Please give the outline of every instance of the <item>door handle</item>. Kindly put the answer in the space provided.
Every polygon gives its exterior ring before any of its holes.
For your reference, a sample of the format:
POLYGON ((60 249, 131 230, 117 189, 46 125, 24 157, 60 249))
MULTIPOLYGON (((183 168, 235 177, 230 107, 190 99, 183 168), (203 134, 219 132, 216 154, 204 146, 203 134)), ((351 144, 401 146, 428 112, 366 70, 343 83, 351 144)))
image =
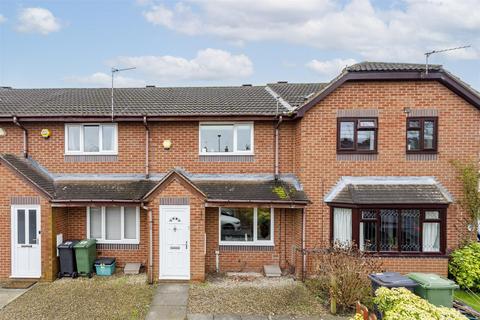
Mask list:
POLYGON ((32 248, 32 245, 21 245, 22 248, 32 248))
POLYGON ((187 250, 188 248, 188 242, 187 240, 185 244, 186 248, 187 250))

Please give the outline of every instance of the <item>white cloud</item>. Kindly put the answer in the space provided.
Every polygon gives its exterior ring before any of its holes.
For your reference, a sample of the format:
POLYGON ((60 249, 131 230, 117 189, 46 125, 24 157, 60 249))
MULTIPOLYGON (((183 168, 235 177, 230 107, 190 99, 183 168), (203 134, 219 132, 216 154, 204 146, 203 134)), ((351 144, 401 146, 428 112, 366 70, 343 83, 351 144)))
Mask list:
POLYGON ((203 50, 198 51, 196 56, 192 59, 187 59, 183 57, 171 56, 167 55, 163 56, 124 56, 111 60, 111 65, 119 65, 123 67, 136 67, 138 71, 142 72, 156 80, 164 81, 187 80, 218 80, 242 78, 250 76, 253 72, 253 65, 251 61, 247 56, 242 54, 234 55, 226 51, 208 48, 203 50))
MULTIPOLYGON (((439 0, 400 0, 397 5, 384 9, 375 8, 369 0, 348 0, 347 2, 331 0, 307 0, 303 1, 291 0, 185 0, 176 4, 153 4, 144 12, 144 16, 149 23, 189 35, 213 35, 234 43, 271 40, 282 41, 286 43, 312 46, 324 50, 347 50, 369 60, 410 60, 423 61, 423 52, 469 43, 480 47, 480 11, 475 9, 480 7, 480 0, 449 1, 439 0)), ((472 59, 480 56, 475 52, 466 54, 451 54, 446 57, 458 59, 472 59)))
POLYGON ((59 31, 61 27, 59 20, 54 16, 52 12, 46 9, 37 7, 28 8, 22 9, 18 17, 17 31, 27 33, 39 33, 45 35, 50 34, 48 33, 59 31))
POLYGON ((307 68, 308 67, 321 75, 327 77, 325 78, 330 79, 337 75, 346 67, 356 63, 357 61, 353 59, 336 59, 320 61, 320 60, 315 59, 307 63, 307 68))
MULTIPOLYGON (((88 86, 97 87, 111 87, 111 75, 102 72, 98 72, 88 76, 71 76, 65 79, 67 82, 79 84, 88 86)), ((144 87, 146 84, 144 80, 137 79, 116 75, 114 82, 115 87, 144 87)))
POLYGON ((0 15, 0 24, 4 23, 4 21, 5 23, 7 19, 1 14, 0 15))

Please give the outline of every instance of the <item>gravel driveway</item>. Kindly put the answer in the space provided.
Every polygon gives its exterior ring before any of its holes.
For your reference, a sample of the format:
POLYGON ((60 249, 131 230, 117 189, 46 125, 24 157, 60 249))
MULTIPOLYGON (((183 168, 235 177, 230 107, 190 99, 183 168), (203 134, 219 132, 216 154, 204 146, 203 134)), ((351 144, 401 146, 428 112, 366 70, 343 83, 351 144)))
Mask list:
POLYGON ((0 319, 104 319, 144 319, 152 299, 154 288, 146 283, 146 275, 127 276, 117 275, 110 277, 80 278, 76 279, 64 278, 51 283, 38 283, 30 290, 0 311, 0 319))
POLYGON ((191 285, 190 289, 188 309, 188 313, 229 314, 256 315, 288 315, 292 316, 309 315, 324 315, 328 313, 321 301, 317 298, 305 287, 303 283, 286 277, 276 278, 268 278, 262 277, 245 279, 237 277, 214 277, 209 279, 204 283, 191 285))

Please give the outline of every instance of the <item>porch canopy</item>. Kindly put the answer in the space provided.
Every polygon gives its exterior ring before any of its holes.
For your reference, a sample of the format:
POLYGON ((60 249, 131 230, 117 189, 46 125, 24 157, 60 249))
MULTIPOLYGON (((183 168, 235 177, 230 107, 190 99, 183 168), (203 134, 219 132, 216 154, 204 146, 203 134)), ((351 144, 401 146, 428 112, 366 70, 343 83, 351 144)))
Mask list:
POLYGON ((453 202, 453 198, 447 190, 433 177, 424 176, 420 177, 380 177, 376 176, 370 177, 353 177, 347 176, 341 178, 335 187, 324 197, 324 201, 328 204, 355 206, 378 205, 442 205, 446 206, 453 202))
POLYGON ((53 206, 83 206, 92 203, 100 204, 115 203, 146 203, 155 191, 173 178, 178 179, 194 188, 205 197, 206 206, 220 206, 254 204, 267 204, 273 207, 301 207, 307 205, 309 201, 296 177, 292 175, 283 175, 276 179, 272 175, 266 174, 191 174, 180 169, 174 169, 166 174, 153 174, 147 180, 144 175, 134 174, 52 174, 31 159, 26 159, 10 154, 0 155, 0 161, 42 193, 49 198, 53 206))

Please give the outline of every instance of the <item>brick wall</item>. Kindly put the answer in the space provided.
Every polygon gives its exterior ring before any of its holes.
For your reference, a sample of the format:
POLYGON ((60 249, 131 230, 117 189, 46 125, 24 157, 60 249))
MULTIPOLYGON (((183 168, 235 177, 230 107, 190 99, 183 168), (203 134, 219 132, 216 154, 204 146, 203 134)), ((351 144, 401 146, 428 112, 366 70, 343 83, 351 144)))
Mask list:
MULTIPOLYGON (((307 248, 327 246, 330 238, 330 210, 323 202, 323 198, 342 176, 434 176, 451 192, 456 202, 449 207, 447 215, 447 248, 452 249, 458 245, 459 230, 466 228, 462 223, 466 214, 458 204, 458 199, 462 199, 462 188, 456 176, 456 172, 451 164, 452 160, 467 161, 478 161, 478 153, 480 149, 480 137, 478 127, 480 116, 479 111, 438 82, 356 82, 343 85, 307 113, 301 122, 297 123, 296 132, 295 169, 312 203, 307 209, 307 248), (378 159, 374 161, 336 161, 336 133, 337 127, 336 112, 341 109, 378 109, 378 159), (438 159, 434 161, 407 161, 405 156, 406 144, 406 115, 403 108, 420 109, 437 109, 439 122, 438 131, 438 159)), ((423 267, 424 260, 411 259, 418 262, 409 265, 416 270, 432 270, 432 264, 446 272, 446 264, 444 260, 429 260, 429 267, 423 267)), ((405 260, 385 259, 392 270, 402 270, 405 260)))
MULTIPOLYGON (((188 122, 150 122, 150 160, 151 172, 165 173, 175 167, 181 167, 191 172, 198 173, 273 173, 274 167, 274 132, 273 121, 256 121, 254 127, 255 142, 254 149, 255 154, 253 162, 216 162, 214 172, 211 163, 199 161, 199 122, 188 122), (173 144, 172 148, 167 151, 163 149, 163 142, 169 138, 173 144)), ((123 122, 118 124, 118 161, 114 162, 93 163, 77 162, 64 162, 64 123, 24 123, 29 133, 29 155, 52 173, 145 173, 145 129, 142 123, 123 122), (43 128, 51 129, 51 137, 47 139, 41 138, 40 133, 43 128)), ((281 149, 280 167, 283 173, 293 173, 293 163, 292 134, 294 130, 294 124, 285 122, 281 127, 280 133, 281 149)), ((0 153, 8 153, 21 154, 23 147, 23 141, 22 130, 15 125, 2 123, 0 126, 7 131, 7 137, 0 137, 0 153)))
MULTIPOLYGON (((1 187, 0 192, 0 279, 8 279, 11 275, 11 204, 10 200, 11 196, 39 196, 38 192, 8 169, 4 165, 0 164, 1 187)), ((56 258, 53 254, 52 247, 55 246, 52 234, 52 225, 53 223, 50 204, 45 198, 40 198, 41 222, 40 226, 41 234, 41 258, 42 280, 52 280, 54 277, 56 258)))

